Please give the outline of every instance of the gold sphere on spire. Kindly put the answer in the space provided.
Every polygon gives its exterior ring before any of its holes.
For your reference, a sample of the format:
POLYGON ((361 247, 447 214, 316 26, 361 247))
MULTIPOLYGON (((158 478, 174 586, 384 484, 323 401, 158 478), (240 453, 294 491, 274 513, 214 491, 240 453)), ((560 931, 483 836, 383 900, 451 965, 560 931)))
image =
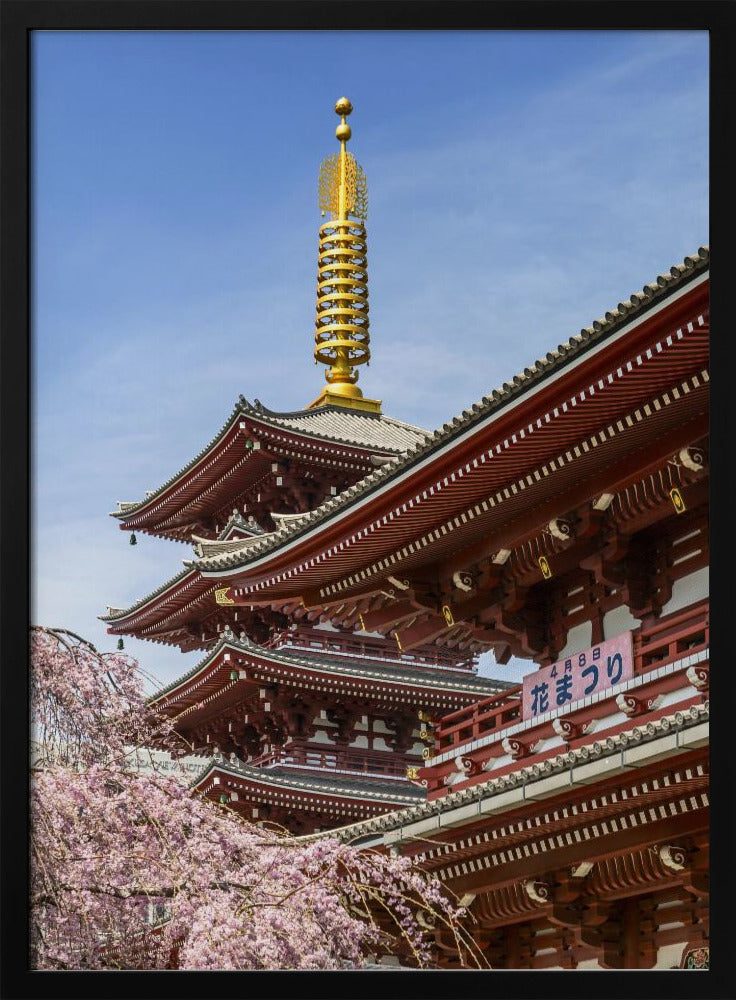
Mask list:
POLYGON ((351 103, 346 97, 342 97, 335 103, 335 112, 342 117, 341 123, 337 126, 335 134, 337 139, 341 142, 346 142, 350 139, 352 134, 350 126, 346 122, 346 117, 352 113, 353 107, 351 103))

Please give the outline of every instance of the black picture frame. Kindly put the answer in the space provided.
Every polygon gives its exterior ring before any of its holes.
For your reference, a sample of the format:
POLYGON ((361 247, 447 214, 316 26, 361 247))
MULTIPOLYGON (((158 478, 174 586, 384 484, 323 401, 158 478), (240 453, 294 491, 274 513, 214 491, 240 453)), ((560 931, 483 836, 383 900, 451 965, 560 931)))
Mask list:
POLYGON ((734 445, 730 352, 734 337, 729 319, 732 196, 728 145, 733 128, 730 96, 736 91, 736 9, 731 2, 560 2, 463 0, 414 2, 315 0, 5 0, 0 7, 2 123, 2 338, 0 345, 0 557, 0 661, 2 870, 0 874, 1 996, 7 998, 64 996, 87 997, 286 997, 305 995, 369 996, 378 990, 387 996, 458 997, 467 995, 513 997, 736 997, 736 969, 731 952, 734 881, 728 808, 731 788, 729 735, 733 680, 726 645, 736 597, 731 563, 734 445), (523 29, 708 30, 711 40, 712 224, 713 279, 712 468, 712 599, 716 697, 712 702, 716 726, 711 768, 715 795, 713 832, 712 967, 695 977, 673 972, 582 972, 570 977, 544 972, 387 972, 378 982, 363 972, 308 973, 144 972, 33 973, 27 969, 28 717, 27 661, 32 553, 30 546, 30 302, 29 83, 30 33, 42 29, 194 30, 325 29, 337 26, 345 29, 414 30, 523 29))

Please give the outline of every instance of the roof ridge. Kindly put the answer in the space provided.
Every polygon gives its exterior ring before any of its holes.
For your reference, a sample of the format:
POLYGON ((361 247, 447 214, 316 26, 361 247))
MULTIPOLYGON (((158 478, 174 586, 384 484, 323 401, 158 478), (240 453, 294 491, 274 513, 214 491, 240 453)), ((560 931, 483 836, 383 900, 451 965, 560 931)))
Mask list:
MULTIPOLYGON (((238 399, 251 415, 261 419, 265 417, 279 421, 297 418, 302 419, 314 420, 326 414, 334 413, 351 421, 367 420, 389 425, 408 430, 426 437, 430 432, 423 428, 386 414, 367 411, 358 411, 352 408, 338 406, 333 404, 301 410, 279 412, 271 410, 256 399, 254 405, 241 395, 238 399)), ((376 451, 390 451, 401 454, 395 447, 375 446, 365 443, 347 441, 339 436, 322 431, 313 435, 324 440, 336 441, 376 451)))
POLYGON ((247 519, 240 511, 235 508, 222 529, 218 534, 217 539, 220 541, 224 540, 224 536, 231 528, 236 527, 242 530, 249 531, 255 536, 266 534, 266 530, 260 527, 251 514, 247 519))
MULTIPOLYGON (((196 555, 200 558, 207 558, 220 554, 246 549, 262 540, 268 534, 264 532, 249 537, 230 539, 208 539, 195 535, 191 535, 191 541, 196 555)), ((190 565, 193 560, 182 560, 186 565, 190 565)))

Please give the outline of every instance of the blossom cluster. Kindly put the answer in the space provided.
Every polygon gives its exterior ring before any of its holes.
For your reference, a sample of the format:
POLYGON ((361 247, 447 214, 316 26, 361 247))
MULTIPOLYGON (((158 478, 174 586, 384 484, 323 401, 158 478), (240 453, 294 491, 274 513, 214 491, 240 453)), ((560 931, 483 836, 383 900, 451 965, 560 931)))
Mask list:
POLYGON ((328 837, 305 842, 245 822, 234 810, 196 795, 174 777, 154 767, 141 771, 129 768, 130 750, 174 737, 164 721, 151 718, 135 661, 119 654, 102 653, 68 633, 37 628, 32 635, 33 722, 40 751, 31 784, 31 902, 33 967, 40 969, 178 968, 212 970, 360 968, 369 952, 399 953, 415 967, 431 966, 437 928, 454 940, 462 963, 483 964, 463 924, 463 912, 435 880, 429 879, 407 859, 373 851, 361 851, 328 837))

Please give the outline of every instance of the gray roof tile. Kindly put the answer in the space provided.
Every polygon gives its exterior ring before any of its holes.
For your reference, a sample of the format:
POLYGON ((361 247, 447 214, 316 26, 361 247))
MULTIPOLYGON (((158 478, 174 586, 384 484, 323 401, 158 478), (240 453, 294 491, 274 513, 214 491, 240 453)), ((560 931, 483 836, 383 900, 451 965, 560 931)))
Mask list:
POLYGON ((428 437, 428 431, 386 415, 329 406, 286 413, 271 411, 258 402, 253 406, 241 397, 241 406, 254 416, 276 426, 332 441, 354 444, 361 447, 374 448, 379 451, 402 452, 428 437))
POLYGON ((98 620, 105 622, 113 622, 119 619, 128 617, 132 613, 141 608, 156 597, 164 593, 170 588, 179 583, 184 581, 188 575, 197 576, 188 565, 187 567, 147 595, 139 600, 133 605, 126 609, 120 609, 108 606, 108 614, 98 616, 98 620))
POLYGON ((308 773, 285 767, 258 767, 246 764, 239 760, 229 761, 221 756, 216 756, 209 767, 192 781, 191 788, 203 783, 212 771, 219 770, 234 776, 307 792, 348 796, 403 805, 425 801, 426 795, 425 789, 401 778, 391 782, 367 776, 361 777, 326 771, 308 773))
MULTIPOLYGON (((215 539, 208 539, 193 535, 192 540, 195 552, 199 558, 207 558, 214 555, 244 550, 250 545, 254 544, 266 536, 267 532, 262 532, 257 535, 247 538, 236 538, 227 540, 215 539)), ((185 565, 190 564, 191 560, 185 560, 185 565)))
POLYGON ((479 676, 469 672, 448 670, 437 667, 420 668, 411 663, 367 664, 359 660, 353 661, 337 656, 327 656, 288 649, 271 649, 258 645, 244 636, 237 638, 227 629, 223 636, 204 658, 181 677, 168 685, 150 698, 151 703, 157 701, 205 669, 210 662, 226 647, 237 651, 254 653, 277 664, 310 668, 337 675, 358 677, 378 681, 419 685, 432 690, 452 689, 457 692, 477 695, 478 700, 519 685, 479 676))

